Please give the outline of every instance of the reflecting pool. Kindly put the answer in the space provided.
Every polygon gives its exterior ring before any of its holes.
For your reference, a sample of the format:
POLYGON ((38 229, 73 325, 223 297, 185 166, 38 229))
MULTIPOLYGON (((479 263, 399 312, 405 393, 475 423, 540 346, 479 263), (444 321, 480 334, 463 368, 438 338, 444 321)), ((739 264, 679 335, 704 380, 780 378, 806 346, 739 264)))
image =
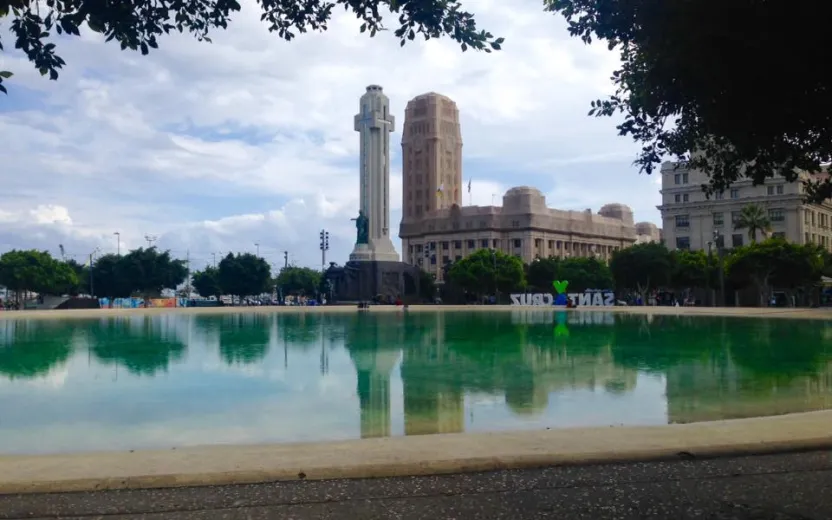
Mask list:
POLYGON ((0 453, 40 453, 182 447, 193 445, 319 441, 378 436, 617 425, 650 425, 769 415, 832 408, 832 321, 623 315, 594 311, 521 310, 512 312, 312 313, 126 316, 63 320, 0 320, 0 453))

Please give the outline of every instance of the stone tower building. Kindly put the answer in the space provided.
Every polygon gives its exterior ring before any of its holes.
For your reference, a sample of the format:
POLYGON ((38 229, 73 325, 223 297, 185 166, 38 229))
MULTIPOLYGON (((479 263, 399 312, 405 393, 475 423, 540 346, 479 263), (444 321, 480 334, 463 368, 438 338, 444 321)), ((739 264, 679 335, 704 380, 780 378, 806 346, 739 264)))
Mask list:
POLYGON ((462 142, 458 109, 455 102, 445 96, 432 92, 415 97, 407 104, 402 132, 403 188, 403 222, 417 221, 433 211, 450 208, 453 204, 462 205, 462 142))

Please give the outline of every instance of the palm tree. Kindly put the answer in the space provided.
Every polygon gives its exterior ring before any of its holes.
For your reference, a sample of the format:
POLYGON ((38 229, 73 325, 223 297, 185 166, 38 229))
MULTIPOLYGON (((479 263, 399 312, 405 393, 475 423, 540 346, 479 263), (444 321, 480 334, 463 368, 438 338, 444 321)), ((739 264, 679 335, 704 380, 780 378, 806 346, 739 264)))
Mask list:
POLYGON ((734 230, 747 229, 752 242, 756 242, 757 233, 758 231, 765 235, 771 230, 771 223, 764 208, 756 204, 750 204, 743 207, 741 211, 738 219, 734 224, 734 230))

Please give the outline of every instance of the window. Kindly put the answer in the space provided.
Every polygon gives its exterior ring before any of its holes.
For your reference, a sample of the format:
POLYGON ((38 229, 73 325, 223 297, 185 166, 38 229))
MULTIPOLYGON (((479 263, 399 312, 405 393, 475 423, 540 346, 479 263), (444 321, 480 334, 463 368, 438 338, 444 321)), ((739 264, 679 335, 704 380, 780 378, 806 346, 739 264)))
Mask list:
POLYGON ((677 237, 676 240, 676 248, 679 249, 686 250, 690 249, 690 237, 677 237))
POLYGON ((674 201, 677 203, 679 203, 681 199, 681 195, 679 194, 675 194, 674 201))
POLYGON ((459 262, 462 258, 462 256, 460 255, 456 255, 455 257, 455 261, 459 262))
POLYGON ((488 248, 488 239, 482 239, 481 242, 481 247, 484 248, 488 248))
POLYGON ((775 232, 772 234, 772 238, 785 239, 785 232, 775 232))
POLYGON ((549 240, 548 243, 548 248, 549 250, 553 250, 555 247, 555 241, 553 240, 549 240))
POLYGON ((518 228, 520 224, 519 221, 515 220, 513 221, 512 222, 512 227, 517 228, 518 228))
POLYGON ((683 194, 683 202, 689 202, 689 194, 683 194))
POLYGON ((675 174, 674 177, 674 182, 677 186, 678 185, 681 183, 681 175, 679 174, 675 174))
POLYGON ((443 255, 442 265, 447 265, 449 262, 450 264, 450 257, 446 255, 444 257, 443 255))
POLYGON ((436 265, 436 257, 435 255, 430 257, 430 261, 431 265, 436 265))
POLYGON ((720 227, 724 225, 724 214, 720 212, 716 213, 713 213, 713 226, 716 227, 720 227))
POLYGON ((475 241, 473 240, 468 240, 467 243, 467 247, 470 249, 474 249, 475 247, 475 241))
POLYGON ((785 213, 783 209, 768 209, 768 217, 771 222, 783 222, 785 219, 785 213))
POLYGON ((739 197, 739 189, 738 189, 735 188, 730 190, 730 198, 733 199, 738 199, 739 197))
POLYGON ((778 195, 782 195, 784 192, 784 186, 782 185, 777 185, 776 188, 776 192, 778 195))
POLYGON ((436 243, 434 242, 430 242, 429 244, 429 248, 432 252, 433 251, 436 249, 436 243))
POLYGON ((689 216, 687 215, 677 215, 675 218, 675 224, 676 228, 689 228, 689 216))
POLYGON ((724 194, 723 192, 719 192, 714 194, 714 199, 717 200, 723 200, 724 198, 724 194))
POLYGON ((454 248, 457 249, 462 249, 462 241, 458 240, 454 242, 454 248))
POLYGON ((521 239, 514 239, 513 243, 515 248, 517 248, 521 247, 521 239))
POLYGON ((444 241, 441 243, 443 251, 444 250, 448 250, 449 248, 449 242, 445 241, 444 241))
POLYGON ((499 248, 499 240, 497 239, 493 239, 492 242, 492 247, 496 249, 499 248))
POLYGON ((767 195, 773 195, 774 193, 774 186, 767 186, 767 195))
POLYGON ((732 243, 733 247, 741 247, 743 244, 743 235, 741 234, 733 234, 732 237, 732 243))
POLYGON ((687 184, 689 181, 689 174, 687 173, 683 173, 682 176, 682 182, 683 184, 687 184))
POLYGON ((736 224, 739 220, 740 216, 740 212, 736 211, 732 211, 734 212, 731 212, 731 218, 732 226, 736 225, 736 224))

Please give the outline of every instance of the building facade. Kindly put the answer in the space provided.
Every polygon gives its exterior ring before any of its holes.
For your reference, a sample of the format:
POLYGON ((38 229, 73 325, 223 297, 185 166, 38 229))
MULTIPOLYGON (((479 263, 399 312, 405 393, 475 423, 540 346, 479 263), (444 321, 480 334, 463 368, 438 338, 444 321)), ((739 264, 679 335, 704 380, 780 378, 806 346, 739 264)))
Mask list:
POLYGON ((535 188, 518 187, 510 189, 504 196, 502 206, 461 206, 454 204, 450 208, 433 210, 419 219, 403 220, 400 229, 404 261, 419 266, 424 270, 435 275, 437 280, 443 280, 443 267, 446 263, 460 260, 480 249, 491 249, 518 256, 526 263, 538 258, 555 257, 596 257, 607 261, 614 251, 632 245, 636 240, 636 230, 631 209, 622 204, 607 204, 597 214, 590 211, 567 211, 548 208, 543 194, 535 188))
POLYGON ((804 189, 800 182, 788 182, 782 177, 772 178, 763 185, 753 186, 751 180, 745 179, 735 183, 725 192, 707 197, 700 187, 708 182, 708 177, 702 172, 689 169, 679 163, 665 162, 661 167, 662 183, 662 203, 658 208, 662 214, 664 240, 669 249, 707 250, 717 229, 724 238, 724 248, 738 247, 749 243, 750 239, 746 230, 734 230, 734 224, 739 218, 742 208, 750 204, 756 204, 766 209, 772 227, 771 234, 799 244, 814 243, 832 251, 832 202, 828 201, 820 205, 803 203, 804 189))
POLYGON ((454 204, 461 205, 462 189, 462 142, 458 110, 455 102, 445 96, 434 93, 428 93, 416 97, 407 103, 405 114, 405 122, 402 129, 403 195, 403 221, 418 220, 437 209, 448 209, 454 204))

